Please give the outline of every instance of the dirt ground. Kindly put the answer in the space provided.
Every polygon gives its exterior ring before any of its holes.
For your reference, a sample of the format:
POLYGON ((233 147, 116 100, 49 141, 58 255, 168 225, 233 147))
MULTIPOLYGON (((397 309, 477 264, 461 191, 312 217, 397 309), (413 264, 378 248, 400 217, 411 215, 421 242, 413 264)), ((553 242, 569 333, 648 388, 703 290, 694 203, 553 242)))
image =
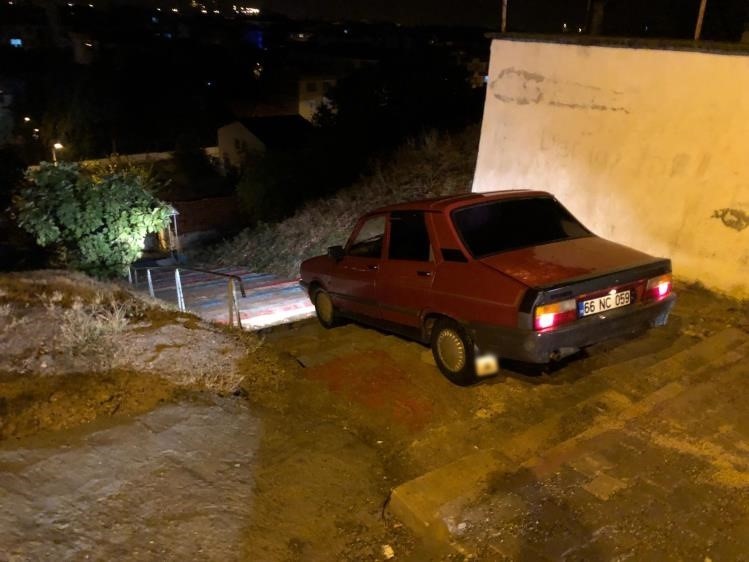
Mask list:
POLYGON ((243 338, 244 345, 237 345, 238 337, 201 322, 193 316, 172 311, 112 284, 98 283, 82 275, 53 271, 0 276, 0 350, 0 438, 19 437, 47 429, 65 429, 89 422, 101 415, 130 414, 146 411, 186 390, 207 389, 227 394, 237 391, 242 377, 238 365, 239 360, 260 344, 249 336, 243 338))
MULTIPOLYGON (((221 525, 195 522, 193 514, 207 509, 204 498, 185 499, 178 518, 187 529, 202 525, 204 559, 290 560, 317 559, 377 560, 391 536, 408 544, 410 537, 397 523, 382 520, 382 505, 395 478, 383 461, 381 446, 363 435, 367 429, 349 423, 346 404, 332 404, 327 389, 300 376, 301 366, 252 335, 214 326, 129 293, 119 286, 99 283, 81 275, 49 271, 0 276, 0 494, 17 498, 15 509, 0 518, 13 540, 0 538, 0 560, 14 559, 106 557, 127 551, 133 559, 175 559, 185 551, 185 537, 159 531, 165 522, 155 521, 148 531, 135 532, 137 513, 143 510, 143 489, 148 489, 150 501, 172 502, 173 489, 156 486, 150 480, 167 469, 155 465, 153 476, 133 475, 126 494, 108 492, 114 484, 103 485, 98 498, 79 495, 80 474, 88 474, 99 483, 140 462, 127 441, 155 442, 155 459, 165 450, 181 464, 210 452, 248 456, 251 473, 231 482, 222 474, 199 480, 201 486, 232 486, 252 499, 252 510, 234 510, 220 518, 221 525), (24 506, 45 519, 68 521, 82 536, 61 533, 53 526, 49 534, 28 532, 29 521, 17 516, 24 506), (256 439, 245 439, 239 429, 225 424, 243 403, 261 428, 256 439), (179 420, 169 427, 171 443, 158 431, 139 437, 150 416, 164 416, 166 411, 179 420), (213 400, 212 396, 224 397, 219 405, 212 405, 204 421, 212 427, 209 435, 189 421, 194 416, 195 404, 213 400), (48 500, 21 491, 20 485, 43 492, 50 487, 65 500, 50 511, 48 500), (103 502, 112 503, 112 510, 99 511, 99 525, 82 524, 87 501, 92 509, 103 502), (101 532, 123 520, 133 522, 123 545, 121 534, 101 532), (240 529, 229 546, 218 548, 225 524, 240 529), (38 473, 37 466, 57 465, 63 455, 70 470, 38 473), (105 451, 100 442, 109 443, 113 434, 124 451, 105 451), (91 472, 90 465, 111 466, 111 476, 91 472), (107 459, 114 453, 122 464, 120 468, 107 459), (81 505, 70 505, 70 498, 77 498, 81 505), (194 448, 183 449, 186 438, 194 448)), ((193 488, 192 470, 178 471, 171 478, 193 488)))
POLYGON ((352 324, 326 332, 313 321, 271 331, 261 337, 225 330, 127 293, 121 287, 58 271, 0 276, 0 496, 13 498, 15 509, 0 512, 0 560, 127 557, 140 560, 173 560, 197 553, 205 560, 386 560, 440 560, 447 555, 432 552, 386 511, 390 491, 401 483, 471 453, 501 444, 521 456, 553 445, 595 423, 601 415, 622 408, 660 387, 663 381, 656 375, 638 378, 636 374, 730 325, 749 332, 749 305, 718 297, 698 287, 677 286, 680 298, 670 325, 645 337, 602 344, 544 373, 506 364, 500 375, 471 388, 457 388, 440 376, 422 345, 352 324))

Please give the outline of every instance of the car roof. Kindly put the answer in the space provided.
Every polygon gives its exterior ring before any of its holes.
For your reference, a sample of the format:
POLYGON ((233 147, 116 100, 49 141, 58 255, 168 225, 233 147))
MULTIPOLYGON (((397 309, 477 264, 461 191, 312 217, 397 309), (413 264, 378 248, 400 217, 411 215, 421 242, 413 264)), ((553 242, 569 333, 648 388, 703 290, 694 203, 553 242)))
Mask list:
POLYGON ((464 193, 395 204, 379 208, 366 214, 370 215, 396 211, 421 211, 442 212, 456 208, 489 201, 532 196, 540 196, 551 197, 550 193, 542 191, 523 189, 514 189, 479 193, 464 193))

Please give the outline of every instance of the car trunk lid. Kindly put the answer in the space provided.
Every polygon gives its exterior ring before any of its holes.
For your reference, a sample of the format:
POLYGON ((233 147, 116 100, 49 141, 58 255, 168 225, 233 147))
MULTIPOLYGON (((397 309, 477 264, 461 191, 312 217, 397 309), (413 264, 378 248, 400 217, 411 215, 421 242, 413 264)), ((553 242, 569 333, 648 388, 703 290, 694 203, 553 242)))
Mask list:
POLYGON ((546 288, 568 283, 574 283, 585 279, 605 276, 631 268, 636 268, 662 260, 655 258, 644 253, 595 236, 589 236, 509 251, 482 258, 481 262, 533 288, 546 288))

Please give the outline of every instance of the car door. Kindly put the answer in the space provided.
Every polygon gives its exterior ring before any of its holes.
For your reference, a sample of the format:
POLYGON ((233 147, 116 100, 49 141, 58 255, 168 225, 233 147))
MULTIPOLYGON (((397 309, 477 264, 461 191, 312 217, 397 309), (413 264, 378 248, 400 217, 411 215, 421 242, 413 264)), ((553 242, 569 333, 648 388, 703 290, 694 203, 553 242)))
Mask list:
POLYGON ((332 276, 329 288, 335 306, 342 310, 378 319, 380 314, 376 299, 375 288, 382 255, 386 225, 386 215, 382 214, 365 218, 358 224, 345 249, 345 255, 338 263, 332 276))
POLYGON ((397 211, 390 214, 386 257, 382 261, 376 287, 376 294, 383 320, 414 327, 420 326, 421 311, 430 307, 431 289, 436 268, 424 211, 397 211))

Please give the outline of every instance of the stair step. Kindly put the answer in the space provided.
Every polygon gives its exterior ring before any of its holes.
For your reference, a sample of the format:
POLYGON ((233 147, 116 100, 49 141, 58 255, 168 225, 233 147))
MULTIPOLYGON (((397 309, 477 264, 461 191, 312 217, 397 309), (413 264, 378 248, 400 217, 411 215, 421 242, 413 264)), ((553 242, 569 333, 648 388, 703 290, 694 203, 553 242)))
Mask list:
MULTIPOLYGON (((729 328, 640 370, 635 376, 664 383, 659 389, 634 403, 628 396, 610 389, 578 403, 569 410, 573 411, 602 404, 602 414, 593 425, 576 435, 552 446, 539 456, 539 450, 528 446, 529 442, 539 443, 551 441, 558 431, 559 420, 571 411, 564 412, 523 431, 496 448, 482 451, 465 457, 398 486, 392 491, 389 510, 419 536, 436 546, 453 548, 451 541, 454 535, 453 523, 463 507, 476 500, 486 489, 493 476, 535 462, 533 459, 543 457, 548 466, 553 466, 554 460, 575 444, 652 411, 657 405, 684 392, 691 382, 703 379, 716 369, 723 369, 743 361, 749 353, 749 335, 739 329, 729 328)), ((593 372, 591 376, 611 375, 611 368, 617 372, 628 373, 621 364, 593 372)), ((640 364, 635 358, 627 367, 632 368, 640 364)))

